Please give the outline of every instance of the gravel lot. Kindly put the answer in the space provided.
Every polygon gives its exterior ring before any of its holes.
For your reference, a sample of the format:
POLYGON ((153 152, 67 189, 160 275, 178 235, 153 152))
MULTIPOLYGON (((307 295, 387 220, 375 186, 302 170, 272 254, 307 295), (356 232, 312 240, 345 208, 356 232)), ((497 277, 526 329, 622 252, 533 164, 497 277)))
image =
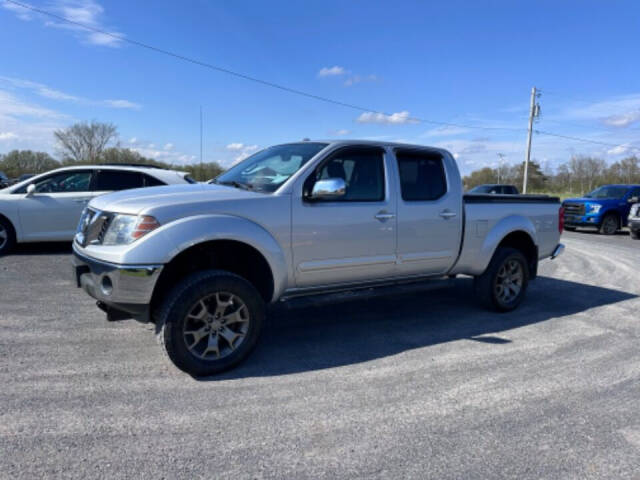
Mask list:
POLYGON ((200 382, 178 371, 163 358, 150 326, 131 321, 107 323, 90 298, 71 284, 68 248, 57 245, 29 246, 0 260, 0 475, 4 478, 62 477, 229 478, 609 478, 640 478, 640 245, 625 234, 610 238, 588 233, 564 233, 565 254, 554 262, 544 261, 522 308, 502 316, 479 309, 470 296, 470 280, 458 279, 454 288, 277 312, 267 324, 261 344, 244 365, 222 376, 200 382))

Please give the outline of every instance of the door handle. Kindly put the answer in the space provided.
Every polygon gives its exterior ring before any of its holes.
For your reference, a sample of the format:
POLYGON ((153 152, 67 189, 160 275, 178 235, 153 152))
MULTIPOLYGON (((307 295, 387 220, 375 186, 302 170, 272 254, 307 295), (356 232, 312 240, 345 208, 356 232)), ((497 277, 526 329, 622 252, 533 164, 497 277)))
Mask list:
POLYGON ((380 211, 382 212, 378 212, 374 217, 376 219, 380 221, 384 221, 395 218, 395 215, 390 213, 384 212, 386 211, 380 211))
POLYGON ((445 210, 439 213, 439 214, 442 218, 447 219, 454 217, 457 215, 455 212, 452 212, 448 210, 445 210))

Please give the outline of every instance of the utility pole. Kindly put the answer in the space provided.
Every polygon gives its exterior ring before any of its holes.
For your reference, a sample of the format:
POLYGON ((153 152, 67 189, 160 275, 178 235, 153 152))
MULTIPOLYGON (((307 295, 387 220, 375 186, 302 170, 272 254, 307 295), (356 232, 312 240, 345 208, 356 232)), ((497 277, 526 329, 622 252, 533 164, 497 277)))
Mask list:
POLYGON ((499 157, 498 168, 498 176, 497 183, 500 184, 504 182, 502 182, 502 178, 504 159, 505 155, 502 153, 498 152, 497 155, 499 157))
POLYGON ((527 190, 528 172, 528 167, 530 160, 531 146, 532 138, 533 124, 534 118, 538 116, 540 111, 539 104, 536 104, 536 98, 538 94, 535 86, 531 89, 530 112, 528 126, 528 132, 527 145, 524 169, 523 182, 523 194, 526 194, 527 190))
POLYGON ((202 178, 203 172, 203 121, 202 106, 200 106, 200 175, 202 178))

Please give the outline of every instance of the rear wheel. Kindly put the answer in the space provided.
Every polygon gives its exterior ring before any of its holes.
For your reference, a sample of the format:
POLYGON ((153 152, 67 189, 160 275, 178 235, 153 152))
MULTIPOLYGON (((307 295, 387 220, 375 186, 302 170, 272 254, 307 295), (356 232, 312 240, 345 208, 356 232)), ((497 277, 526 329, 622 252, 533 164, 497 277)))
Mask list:
POLYGON ((0 216, 0 255, 6 254, 14 247, 15 243, 15 235, 13 227, 10 222, 0 216))
POLYGON ((161 326, 158 339, 170 360, 180 369, 194 376, 204 376, 216 374, 235 366, 247 357, 257 342, 265 313, 264 302, 255 288, 243 278, 225 271, 212 270, 193 274, 186 278, 175 287, 159 312, 157 320, 161 326))
POLYGON ((631 238, 636 240, 640 240, 640 230, 631 230, 630 232, 631 238))
POLYGON ((576 227, 564 226, 564 230, 574 232, 572 231, 576 231, 576 227))
POLYGON ((615 214, 609 213, 604 216, 604 217, 600 225, 599 230, 600 233, 606 235, 614 235, 617 231, 619 227, 619 223, 618 218, 615 214))
POLYGON ((519 250, 508 247, 499 247, 496 251, 485 272, 481 275, 475 278, 474 286, 476 294, 480 301, 488 308, 502 312, 514 310, 522 301, 525 295, 529 279, 529 268, 525 257, 519 250))

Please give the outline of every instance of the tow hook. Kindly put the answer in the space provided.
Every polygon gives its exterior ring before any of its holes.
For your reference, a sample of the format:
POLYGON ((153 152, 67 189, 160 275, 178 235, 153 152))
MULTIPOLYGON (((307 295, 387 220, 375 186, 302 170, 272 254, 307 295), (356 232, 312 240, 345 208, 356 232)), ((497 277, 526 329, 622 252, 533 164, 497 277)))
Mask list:
POLYGON ((107 321, 112 322, 129 319, 133 317, 129 313, 113 308, 101 301, 97 301, 96 304, 99 309, 106 313, 107 321))

